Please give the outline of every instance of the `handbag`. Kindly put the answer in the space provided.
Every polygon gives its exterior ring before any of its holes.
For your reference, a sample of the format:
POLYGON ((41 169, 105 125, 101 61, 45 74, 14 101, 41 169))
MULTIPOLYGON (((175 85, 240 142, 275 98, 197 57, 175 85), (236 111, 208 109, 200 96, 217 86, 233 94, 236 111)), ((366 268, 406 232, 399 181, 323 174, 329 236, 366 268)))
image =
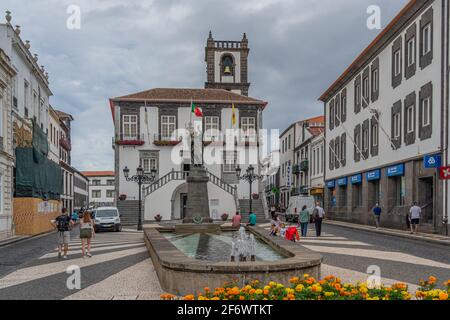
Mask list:
POLYGON ((88 228, 81 228, 80 231, 80 238, 91 238, 92 236, 92 228, 90 227, 88 228))

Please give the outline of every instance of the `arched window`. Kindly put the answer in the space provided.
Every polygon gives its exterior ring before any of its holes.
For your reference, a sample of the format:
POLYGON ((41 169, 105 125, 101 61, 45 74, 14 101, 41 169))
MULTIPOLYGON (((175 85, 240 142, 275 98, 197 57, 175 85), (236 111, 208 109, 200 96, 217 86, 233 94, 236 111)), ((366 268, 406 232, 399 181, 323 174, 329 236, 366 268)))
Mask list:
POLYGON ((222 59, 222 71, 223 75, 225 75, 230 76, 234 74, 234 67, 233 58, 229 55, 224 55, 222 59))

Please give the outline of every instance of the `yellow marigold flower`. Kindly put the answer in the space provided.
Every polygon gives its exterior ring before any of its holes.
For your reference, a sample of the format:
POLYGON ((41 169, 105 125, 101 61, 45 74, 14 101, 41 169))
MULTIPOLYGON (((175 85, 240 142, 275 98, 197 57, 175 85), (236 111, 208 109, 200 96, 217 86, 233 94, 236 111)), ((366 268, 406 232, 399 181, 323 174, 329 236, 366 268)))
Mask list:
POLYGON ((205 300, 205 297, 201 296, 200 297, 199 295, 198 300, 201 301, 205 300))
POLYGON ((270 287, 275 287, 277 284, 273 281, 272 280, 269 284, 270 287))
POLYGON ((277 288, 283 288, 285 287, 281 284, 277 284, 277 288))
POLYGON ((255 294, 260 295, 264 292, 260 289, 257 289, 255 292, 255 294))
POLYGON ((360 287, 360 290, 359 291, 364 294, 366 294, 368 291, 369 290, 365 287, 360 287))
POLYGON ((306 279, 309 278, 309 274, 304 274, 303 277, 304 278, 306 279))
MULTIPOLYGON (((217 297, 216 297, 211 298, 212 301, 217 301, 221 299, 217 297)), ((225 299, 224 298, 224 300, 225 300, 225 299)))
POLYGON ((296 286, 295 291, 299 292, 303 291, 304 287, 302 284, 300 284, 296 286))
POLYGON ((439 299, 442 300, 446 300, 444 301, 448 300, 449 296, 449 294, 444 292, 440 292, 439 295, 439 299))
POLYGON ((248 285, 244 288, 247 290, 247 291, 252 289, 252 286, 248 285))
POLYGON ((333 297, 335 294, 336 293, 330 292, 326 292, 324 293, 325 297, 333 297))
POLYGON ((269 290, 272 288, 270 286, 266 286, 265 285, 264 290, 269 290))

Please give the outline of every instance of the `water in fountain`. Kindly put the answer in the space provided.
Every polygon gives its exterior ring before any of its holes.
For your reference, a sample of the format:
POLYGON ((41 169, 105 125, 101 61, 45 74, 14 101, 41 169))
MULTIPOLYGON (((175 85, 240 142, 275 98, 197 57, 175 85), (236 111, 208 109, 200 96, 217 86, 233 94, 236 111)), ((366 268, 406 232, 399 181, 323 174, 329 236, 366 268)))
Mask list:
POLYGON ((251 261, 255 261, 255 239, 253 234, 247 234, 244 227, 241 227, 238 233, 234 236, 232 241, 231 260, 233 263, 238 258, 240 262, 251 261))

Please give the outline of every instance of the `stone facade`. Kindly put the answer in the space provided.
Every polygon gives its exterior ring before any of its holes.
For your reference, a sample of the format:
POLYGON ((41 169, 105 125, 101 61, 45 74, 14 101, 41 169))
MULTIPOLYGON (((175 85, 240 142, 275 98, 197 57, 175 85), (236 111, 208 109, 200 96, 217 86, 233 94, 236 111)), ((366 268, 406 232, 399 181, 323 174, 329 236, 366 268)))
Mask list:
POLYGON ((14 160, 13 151, 12 135, 11 98, 11 80, 15 73, 11 65, 9 58, 0 48, 0 135, 0 239, 6 238, 12 236, 14 232, 12 217, 12 182, 14 160))

